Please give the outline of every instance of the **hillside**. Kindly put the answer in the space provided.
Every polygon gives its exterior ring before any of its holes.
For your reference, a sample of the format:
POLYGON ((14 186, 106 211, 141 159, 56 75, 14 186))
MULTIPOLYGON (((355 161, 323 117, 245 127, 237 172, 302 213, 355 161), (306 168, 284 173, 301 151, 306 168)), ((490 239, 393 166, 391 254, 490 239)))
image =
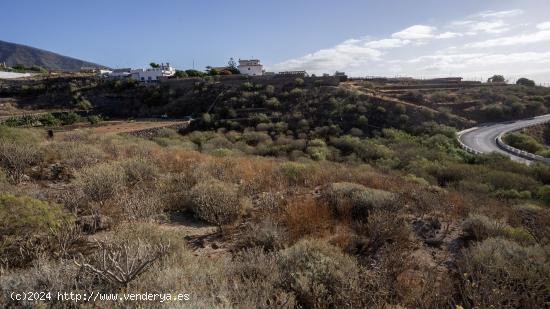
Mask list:
MULTIPOLYGON (((34 108, 35 115, 8 118, 0 129, 0 307, 19 308, 22 303, 8 297, 12 290, 62 292, 66 291, 112 293, 159 291, 189 293, 188 308, 485 308, 536 308, 548 301, 550 261, 550 166, 540 163, 523 165, 496 154, 475 156, 460 149, 454 131, 482 121, 547 113, 550 108, 548 88, 482 84, 441 88, 434 86, 412 89, 414 85, 388 86, 380 82, 353 81, 331 85, 306 78, 293 78, 283 82, 242 79, 230 83, 221 78, 185 79, 142 88, 134 82, 65 74, 61 77, 44 76, 32 79, 0 81, 0 114, 34 108), (172 118, 190 115, 195 119, 184 131, 174 126, 159 128, 160 122, 130 133, 130 128, 144 125, 139 118, 165 114, 172 118), (93 114, 109 118, 132 118, 116 125, 93 114), (125 265, 137 265, 139 271, 127 277, 125 265), (495 112, 479 114, 490 107, 495 112), (45 129, 55 130, 51 137, 45 129)), ((106 300, 98 299, 94 306, 116 308, 106 300)), ((46 306, 64 307, 63 300, 53 299, 46 306)), ((159 304, 151 302, 141 308, 157 308, 159 304)))
POLYGON ((65 56, 48 51, 24 45, 2 41, 0 41, 0 63, 5 62, 7 66, 23 65, 28 67, 39 66, 47 69, 72 71, 79 70, 82 66, 103 67, 100 65, 70 57, 65 56))

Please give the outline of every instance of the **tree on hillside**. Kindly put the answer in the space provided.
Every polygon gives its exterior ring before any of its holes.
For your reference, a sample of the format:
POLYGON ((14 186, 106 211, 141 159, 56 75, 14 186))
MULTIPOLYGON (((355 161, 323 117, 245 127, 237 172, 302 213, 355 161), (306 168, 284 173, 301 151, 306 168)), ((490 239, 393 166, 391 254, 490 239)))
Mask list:
POLYGON ((504 76, 500 75, 493 75, 493 76, 489 78, 487 82, 490 83, 502 83, 506 82, 504 76))
POLYGON ((175 77, 178 78, 184 78, 188 77, 188 74, 184 71, 180 70, 176 70, 175 77))
POLYGON ((227 70, 231 72, 233 74, 240 74, 240 71, 238 70, 236 62, 235 62, 234 58, 231 57, 228 62, 228 65, 227 70))
POLYGON ((151 68, 159 68, 160 66, 160 65, 154 62, 151 62, 150 65, 151 68))
POLYGON ((203 72, 197 70, 191 69, 187 70, 184 72, 190 77, 204 77, 206 74, 203 72))
POLYGON ((205 67, 207 68, 208 75, 215 76, 215 75, 219 75, 219 71, 215 69, 210 66, 205 67))
POLYGON ((532 80, 525 78, 521 78, 517 80, 516 84, 519 85, 530 87, 534 87, 535 86, 535 82, 532 80))

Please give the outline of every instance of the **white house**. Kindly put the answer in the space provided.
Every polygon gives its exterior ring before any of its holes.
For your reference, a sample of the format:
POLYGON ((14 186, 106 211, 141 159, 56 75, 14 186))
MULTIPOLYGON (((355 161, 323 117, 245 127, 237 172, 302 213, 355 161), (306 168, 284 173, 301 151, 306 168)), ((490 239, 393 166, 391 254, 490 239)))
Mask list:
POLYGON ((162 64, 157 68, 137 69, 131 70, 131 78, 132 78, 141 82, 151 82, 158 81, 162 77, 169 77, 175 75, 176 71, 175 68, 171 67, 168 63, 164 64, 160 63, 162 64))
POLYGON ((110 72, 107 73, 107 77, 108 76, 111 78, 122 78, 129 77, 131 73, 130 74, 131 70, 130 68, 121 68, 117 69, 114 69, 110 72))
POLYGON ((239 59, 239 64, 237 67, 240 73, 244 75, 257 76, 261 76, 263 73, 263 66, 264 65, 260 64, 260 60, 255 59, 247 60, 243 60, 239 59))

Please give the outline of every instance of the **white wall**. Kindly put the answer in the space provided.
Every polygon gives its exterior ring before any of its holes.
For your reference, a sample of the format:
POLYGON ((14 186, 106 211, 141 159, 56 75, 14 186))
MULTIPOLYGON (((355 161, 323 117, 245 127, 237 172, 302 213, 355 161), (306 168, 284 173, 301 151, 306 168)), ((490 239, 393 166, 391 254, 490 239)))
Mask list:
POLYGON ((142 69, 133 70, 131 71, 132 75, 132 79, 133 78, 139 81, 145 82, 158 80, 159 77, 168 76, 172 76, 175 74, 175 70, 171 67, 169 68, 163 68, 165 69, 157 68, 153 68, 144 70, 142 69))
POLYGON ((241 74, 245 75, 258 76, 262 75, 263 67, 262 65, 239 65, 238 68, 241 74))
POLYGON ((30 73, 26 73, 8 72, 0 71, 0 79, 13 79, 15 78, 28 77, 33 75, 30 73))

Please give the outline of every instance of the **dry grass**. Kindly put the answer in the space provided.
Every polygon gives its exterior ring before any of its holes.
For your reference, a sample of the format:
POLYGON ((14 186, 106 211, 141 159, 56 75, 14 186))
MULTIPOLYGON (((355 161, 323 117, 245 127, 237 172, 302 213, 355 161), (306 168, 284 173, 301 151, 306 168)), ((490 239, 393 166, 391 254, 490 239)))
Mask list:
POLYGON ((332 217, 329 207, 325 204, 316 200, 308 195, 304 197, 299 197, 291 198, 284 207, 282 217, 282 221, 288 231, 290 240, 295 241, 304 237, 322 237, 327 235, 331 229, 332 217))

